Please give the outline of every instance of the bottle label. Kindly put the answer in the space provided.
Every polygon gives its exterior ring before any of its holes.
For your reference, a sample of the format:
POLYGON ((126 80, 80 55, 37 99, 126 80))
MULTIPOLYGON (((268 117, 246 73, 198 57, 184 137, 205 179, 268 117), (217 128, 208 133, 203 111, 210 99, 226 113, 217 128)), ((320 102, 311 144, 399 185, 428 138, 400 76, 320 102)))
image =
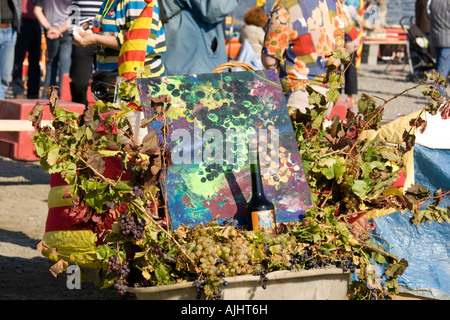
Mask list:
POLYGON ((253 230, 259 230, 267 232, 272 234, 276 234, 276 229, 275 214, 274 210, 265 210, 263 211, 254 211, 251 213, 252 221, 252 226, 253 230))

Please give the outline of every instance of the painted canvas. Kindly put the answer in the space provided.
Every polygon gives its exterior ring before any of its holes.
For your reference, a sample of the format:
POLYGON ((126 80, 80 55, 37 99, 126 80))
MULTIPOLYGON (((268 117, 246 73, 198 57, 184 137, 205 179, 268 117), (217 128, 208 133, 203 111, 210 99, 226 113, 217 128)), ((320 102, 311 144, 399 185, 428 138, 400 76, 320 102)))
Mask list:
POLYGON ((277 221, 290 221, 299 219, 306 209, 314 206, 281 87, 276 72, 268 70, 190 75, 185 75, 137 79, 139 94, 146 118, 154 118, 154 111, 151 107, 151 99, 168 96, 171 104, 163 119, 153 121, 149 129, 159 129, 165 121, 170 123, 170 132, 167 136, 171 151, 173 165, 169 169, 166 179, 169 212, 175 229, 182 224, 186 225, 207 222, 218 216, 219 220, 236 219, 239 224, 246 224, 245 206, 251 195, 251 186, 249 152, 258 149, 265 194, 267 198, 275 204, 277 221))

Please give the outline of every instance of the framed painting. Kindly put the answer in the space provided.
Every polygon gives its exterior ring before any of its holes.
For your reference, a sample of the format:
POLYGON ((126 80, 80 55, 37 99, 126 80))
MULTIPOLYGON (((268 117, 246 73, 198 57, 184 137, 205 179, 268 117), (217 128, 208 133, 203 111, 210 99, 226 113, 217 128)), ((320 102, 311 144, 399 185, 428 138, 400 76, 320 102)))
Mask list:
POLYGON ((233 218, 241 225, 246 225, 246 205, 251 195, 251 187, 249 151, 258 149, 265 196, 274 203, 277 222, 296 220, 305 213, 306 209, 314 206, 287 108, 277 73, 269 70, 170 76, 152 78, 138 78, 137 82, 141 103, 146 118, 157 118, 149 127, 149 130, 155 129, 159 130, 163 124, 169 122, 170 130, 166 138, 170 146, 173 165, 168 170, 166 178, 167 203, 173 227, 207 222, 218 216, 219 221, 233 218), (170 97, 170 106, 162 119, 158 119, 151 105, 152 98, 170 97))

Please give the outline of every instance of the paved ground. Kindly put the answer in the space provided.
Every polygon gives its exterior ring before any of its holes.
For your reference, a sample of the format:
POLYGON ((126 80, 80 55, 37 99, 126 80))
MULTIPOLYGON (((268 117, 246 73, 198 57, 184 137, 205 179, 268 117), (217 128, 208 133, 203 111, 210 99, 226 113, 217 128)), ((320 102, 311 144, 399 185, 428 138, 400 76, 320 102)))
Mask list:
MULTIPOLYGON (((366 64, 361 64, 358 73, 358 88, 361 93, 365 93, 376 98, 379 104, 385 103, 383 99, 388 100, 406 90, 414 87, 419 84, 408 80, 409 66, 397 65, 394 66, 395 73, 391 67, 386 65, 381 64, 374 66, 370 66, 366 64)), ((421 109, 426 105, 428 99, 422 95, 421 91, 423 86, 411 90, 387 104, 385 107, 384 119, 394 119, 399 116, 408 114, 421 109)))

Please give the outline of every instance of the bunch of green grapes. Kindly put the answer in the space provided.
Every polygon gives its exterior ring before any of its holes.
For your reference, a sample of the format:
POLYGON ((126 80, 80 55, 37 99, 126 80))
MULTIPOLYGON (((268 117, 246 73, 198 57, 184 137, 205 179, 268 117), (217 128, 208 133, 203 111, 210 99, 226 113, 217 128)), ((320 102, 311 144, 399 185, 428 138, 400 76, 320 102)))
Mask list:
POLYGON ((187 253, 198 265, 201 269, 203 274, 209 278, 226 277, 247 274, 251 274, 253 270, 251 263, 251 250, 250 243, 244 237, 239 235, 225 239, 218 239, 213 234, 202 232, 194 232, 187 249, 187 253))
POLYGON ((298 242, 295 236, 287 232, 283 232, 277 234, 273 236, 267 233, 263 233, 262 232, 261 237, 263 241, 263 244, 267 244, 269 246, 275 244, 280 244, 284 246, 290 245, 294 245, 298 242))

